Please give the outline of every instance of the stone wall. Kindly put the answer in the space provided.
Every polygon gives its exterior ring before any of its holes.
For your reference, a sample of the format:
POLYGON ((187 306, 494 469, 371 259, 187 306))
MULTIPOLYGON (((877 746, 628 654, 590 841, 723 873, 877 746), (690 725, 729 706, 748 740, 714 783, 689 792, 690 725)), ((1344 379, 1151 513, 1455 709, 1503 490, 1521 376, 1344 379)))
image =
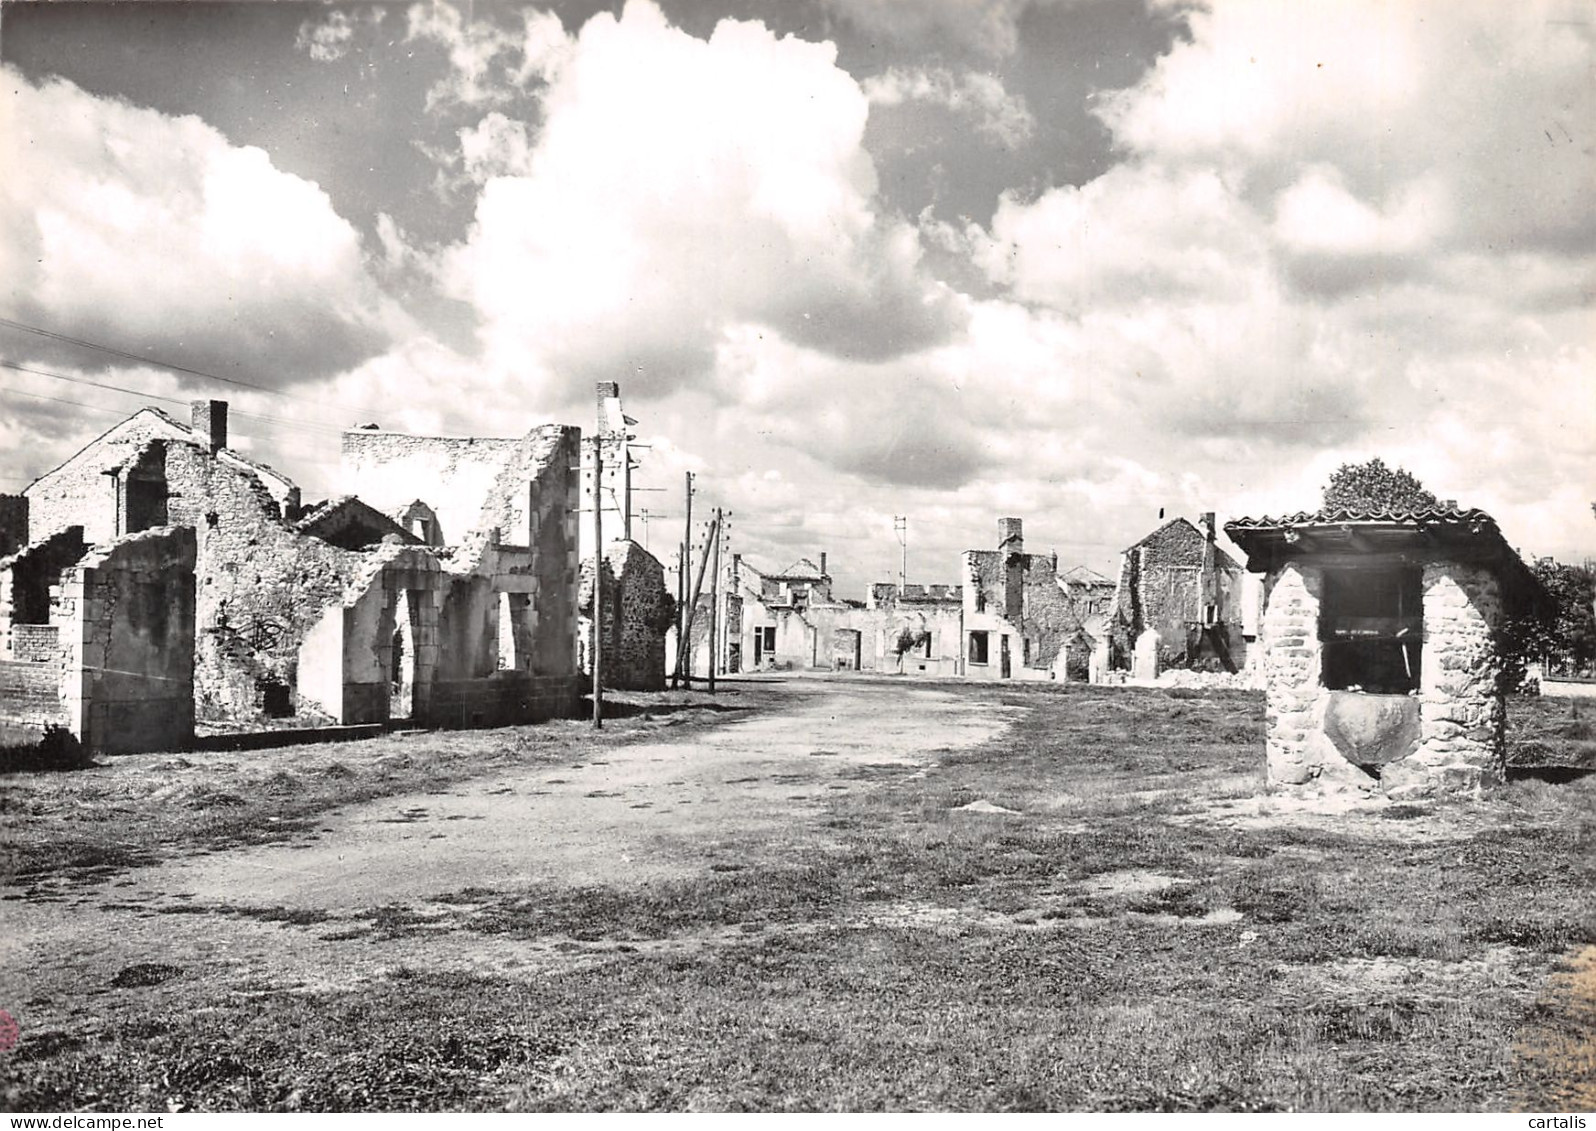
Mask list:
POLYGON ((506 543, 532 545, 531 520, 535 506, 528 494, 528 485, 542 479, 546 491, 551 467, 557 469, 563 492, 567 479, 576 499, 581 430, 561 425, 543 425, 518 438, 463 438, 418 436, 370 430, 345 431, 342 438, 341 488, 394 517, 419 498, 429 505, 437 518, 441 543, 459 544, 471 532, 499 525, 506 543))
POLYGON ((1499 685, 1500 665, 1493 643, 1493 630, 1502 620, 1502 595, 1496 576, 1486 569, 1466 564, 1445 562, 1426 565, 1423 575, 1424 654, 1420 675, 1421 724, 1419 750, 1408 758, 1387 767, 1381 778, 1387 791, 1406 793, 1471 791, 1487 780, 1500 780, 1504 771, 1504 699, 1499 685))
POLYGON ((1170 521, 1124 552, 1110 619, 1114 638, 1112 652, 1122 662, 1129 662, 1137 638, 1150 628, 1159 633, 1159 669, 1214 660, 1221 667, 1226 656, 1236 671, 1245 666, 1247 645, 1243 630, 1242 569, 1234 560, 1210 544, 1204 533, 1183 517, 1170 521), (1205 605, 1211 602, 1217 606, 1217 623, 1205 631, 1205 605))
POLYGON ((48 725, 71 726, 61 694, 62 669, 60 663, 0 660, 0 745, 22 745, 38 742, 48 725))
POLYGON ((87 749, 110 754, 187 748, 194 734, 195 536, 191 528, 158 528, 128 536, 93 552, 62 575, 57 619, 60 629, 64 704, 75 733, 87 749))
MULTIPOLYGON (((24 490, 29 502, 29 537, 34 542, 69 526, 82 525, 87 542, 100 545, 126 532, 121 523, 125 508, 120 475, 106 474, 136 465, 142 453, 155 441, 195 442, 193 430, 160 410, 146 407, 118 424, 24 490)), ((298 505, 298 489, 282 475, 233 451, 222 449, 214 454, 217 462, 254 478, 281 514, 298 505)))
MULTIPOLYGON (((1268 783, 1292 786, 1306 784, 1325 771, 1325 750, 1309 740, 1320 733, 1323 688, 1321 684, 1321 648, 1318 631, 1323 585, 1322 571, 1292 562, 1266 579, 1266 603, 1262 628, 1264 681, 1267 693, 1266 771, 1268 783)), ((1348 764, 1348 772, 1358 772, 1348 764)))
POLYGON ((53 602, 59 598, 60 572, 81 559, 87 551, 82 528, 74 526, 55 532, 0 562, 0 659, 24 658, 17 655, 16 633, 18 626, 50 624, 53 602))
POLYGON ((260 478, 192 443, 167 443, 165 470, 169 491, 168 511, 172 523, 192 526, 197 536, 197 624, 195 690, 197 718, 213 725, 247 726, 268 716, 267 690, 277 685, 289 689, 290 713, 309 722, 325 721, 324 716, 297 698, 299 648, 306 634, 330 605, 340 603, 346 589, 361 569, 365 556, 294 531, 282 518, 277 502, 260 478))
MULTIPOLYGON (((664 588, 664 568, 646 549, 634 542, 619 542, 609 545, 604 562, 603 670, 605 687, 630 690, 663 690, 666 684, 666 637, 673 623, 675 600, 664 588)), ((592 612, 593 572, 591 560, 583 565, 581 595, 582 627, 580 637, 584 669, 591 671, 587 656, 592 612)), ((701 613, 707 617, 707 606, 701 613)))

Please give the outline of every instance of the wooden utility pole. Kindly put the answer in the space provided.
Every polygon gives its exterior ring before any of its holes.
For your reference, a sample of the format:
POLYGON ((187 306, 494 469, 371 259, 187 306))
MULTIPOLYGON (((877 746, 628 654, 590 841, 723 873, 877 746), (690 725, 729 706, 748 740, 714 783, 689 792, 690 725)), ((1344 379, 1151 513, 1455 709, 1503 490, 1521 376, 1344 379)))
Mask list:
POLYGON ((689 677, 688 687, 690 688, 691 651, 690 644, 696 611, 697 602, 703 590, 703 583, 710 556, 710 540, 718 536, 718 520, 712 526, 705 541, 695 583, 691 590, 688 606, 684 637, 690 646, 684 650, 679 649, 679 656, 686 656, 684 665, 689 677))
POLYGON ((602 589, 604 557, 603 549, 601 492, 603 468, 602 449, 602 437, 594 436, 593 523, 595 545, 592 632, 590 653, 592 672, 592 692, 593 726, 597 729, 602 729, 602 635, 603 594, 602 589))
POLYGON ((692 544, 692 524, 693 473, 689 470, 685 475, 685 517, 683 550, 680 560, 677 615, 678 637, 677 662, 672 681, 673 690, 685 673, 686 687, 691 687, 691 664, 686 635, 689 617, 686 605, 688 594, 688 574, 690 567, 692 544))
POLYGON ((720 550, 722 517, 721 510, 717 507, 714 525, 714 537, 713 562, 711 582, 710 629, 709 633, 710 655, 708 682, 708 692, 713 695, 716 690, 716 673, 719 662, 719 637, 720 619, 719 606, 720 584, 720 550))

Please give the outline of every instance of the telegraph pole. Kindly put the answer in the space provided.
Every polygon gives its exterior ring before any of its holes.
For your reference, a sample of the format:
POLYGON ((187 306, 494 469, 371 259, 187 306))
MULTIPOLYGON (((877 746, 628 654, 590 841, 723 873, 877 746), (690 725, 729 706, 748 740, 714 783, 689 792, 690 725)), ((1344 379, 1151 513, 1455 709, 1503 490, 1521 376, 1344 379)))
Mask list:
POLYGON ((594 436, 593 523, 595 550, 591 656, 593 725, 595 729, 602 729, 602 615, 603 611, 602 590, 604 556, 603 549, 601 492, 603 465, 601 436, 594 436))
POLYGON ((717 507, 714 528, 713 570, 711 584, 710 629, 709 633, 710 655, 708 682, 708 691, 712 696, 716 692, 716 672, 719 662, 719 610, 720 580, 721 510, 717 507))
POLYGON ((678 643, 676 670, 673 674, 673 689, 678 686, 678 676, 684 677, 686 688, 691 688, 691 652, 686 636, 689 624, 689 618, 686 603, 689 596, 688 583, 692 546, 692 501, 694 492, 692 471, 686 471, 685 476, 685 507, 684 538, 678 582, 678 605, 677 609, 678 643))

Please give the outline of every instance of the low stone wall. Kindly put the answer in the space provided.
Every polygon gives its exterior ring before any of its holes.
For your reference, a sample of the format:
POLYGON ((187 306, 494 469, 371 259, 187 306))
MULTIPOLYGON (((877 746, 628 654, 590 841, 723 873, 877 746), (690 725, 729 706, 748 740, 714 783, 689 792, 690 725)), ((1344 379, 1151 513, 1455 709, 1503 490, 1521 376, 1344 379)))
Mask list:
POLYGON ((467 728, 512 725, 574 716, 581 693, 580 677, 534 677, 521 672, 504 671, 486 679, 434 682, 431 702, 425 721, 428 725, 446 728, 467 728))
POLYGON ((49 724, 68 725, 68 719, 60 693, 60 666, 32 662, 0 661, 0 745, 16 745, 37 742, 49 724))

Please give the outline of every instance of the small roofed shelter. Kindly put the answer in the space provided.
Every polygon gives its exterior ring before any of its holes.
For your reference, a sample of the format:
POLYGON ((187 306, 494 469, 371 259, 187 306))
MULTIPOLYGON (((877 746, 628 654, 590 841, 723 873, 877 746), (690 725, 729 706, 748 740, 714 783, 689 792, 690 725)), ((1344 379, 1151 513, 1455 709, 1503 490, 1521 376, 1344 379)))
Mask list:
POLYGON ((1507 618, 1542 601, 1539 585, 1488 514, 1450 504, 1412 512, 1336 510, 1260 519, 1242 518, 1227 524, 1224 531, 1248 556, 1248 569, 1263 574, 1264 604, 1259 641, 1268 700, 1267 781, 1273 786, 1352 787, 1401 797, 1475 791, 1504 772, 1504 699, 1495 633, 1507 618))

